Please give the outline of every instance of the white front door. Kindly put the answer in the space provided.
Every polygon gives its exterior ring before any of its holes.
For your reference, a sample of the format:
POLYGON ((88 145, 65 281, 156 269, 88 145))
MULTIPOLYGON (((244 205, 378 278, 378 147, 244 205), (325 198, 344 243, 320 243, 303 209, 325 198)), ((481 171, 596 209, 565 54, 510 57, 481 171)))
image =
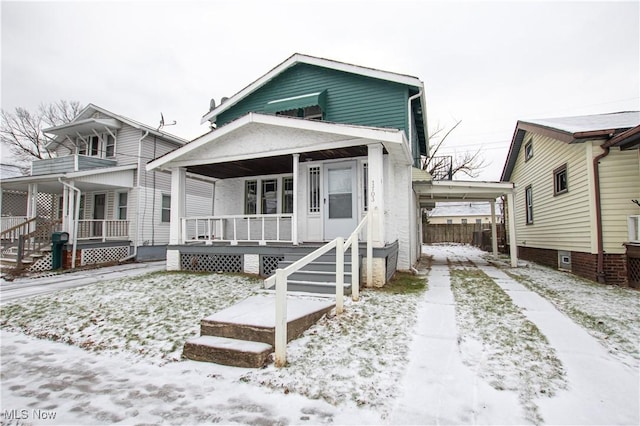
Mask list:
POLYGON ((324 176, 324 236, 325 240, 332 240, 339 236, 346 238, 351 234, 357 225, 356 161, 348 161, 347 162, 331 163, 325 165, 324 176))

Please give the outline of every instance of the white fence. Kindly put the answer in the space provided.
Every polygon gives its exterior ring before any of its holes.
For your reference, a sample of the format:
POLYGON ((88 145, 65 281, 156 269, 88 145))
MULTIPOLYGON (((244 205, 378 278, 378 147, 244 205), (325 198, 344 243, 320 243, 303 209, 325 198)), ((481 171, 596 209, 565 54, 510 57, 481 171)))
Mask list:
POLYGON ((129 220, 99 220, 82 220, 78 221, 78 240, 97 239, 101 239, 103 242, 109 239, 121 239, 129 237, 129 220))

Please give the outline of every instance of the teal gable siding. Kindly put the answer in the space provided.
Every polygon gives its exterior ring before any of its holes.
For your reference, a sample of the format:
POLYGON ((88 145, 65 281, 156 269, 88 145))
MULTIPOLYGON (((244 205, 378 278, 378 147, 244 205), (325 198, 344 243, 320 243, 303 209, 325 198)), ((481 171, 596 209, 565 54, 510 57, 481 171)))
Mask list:
MULTIPOLYGON (((327 90, 327 107, 323 117, 325 121, 377 127, 383 127, 407 130, 407 103, 409 95, 409 87, 401 84, 306 64, 297 64, 279 75, 218 116, 216 122, 219 127, 249 112, 262 112, 267 102, 275 100, 327 90)), ((417 92, 419 88, 414 88, 412 92, 417 92)))

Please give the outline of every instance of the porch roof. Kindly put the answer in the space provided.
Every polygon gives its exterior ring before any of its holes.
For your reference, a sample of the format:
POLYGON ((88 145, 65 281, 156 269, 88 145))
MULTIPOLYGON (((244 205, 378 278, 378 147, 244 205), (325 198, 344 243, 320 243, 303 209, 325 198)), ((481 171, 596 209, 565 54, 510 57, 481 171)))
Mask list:
POLYGON ((367 144, 382 143, 386 153, 394 156, 410 165, 412 160, 403 130, 394 129, 367 127, 253 113, 248 114, 195 140, 190 143, 147 164, 147 170, 185 167, 187 171, 220 179, 226 178, 291 172, 292 168, 291 154, 299 154, 302 161, 344 158, 367 155, 367 144))
POLYGON ((3 190, 27 191, 30 184, 38 184, 38 192, 59 194, 62 193, 63 186, 58 179, 62 179, 67 182, 73 181, 76 187, 84 192, 96 191, 120 188, 133 188, 133 171, 138 167, 135 165, 127 165, 74 172, 42 175, 17 177, 3 180, 1 186, 3 190))
POLYGON ((435 202, 459 201, 474 202, 491 202, 502 196, 514 191, 514 184, 509 182, 456 181, 426 181, 422 179, 414 179, 413 184, 414 191, 418 194, 420 205, 422 207, 433 206, 435 202))
POLYGON ((44 133, 50 133, 59 136, 76 136, 76 134, 89 134, 93 131, 103 131, 104 129, 115 130, 119 129, 121 125, 117 120, 104 118, 90 118, 86 119, 67 123, 57 126, 48 128, 43 130, 44 133))

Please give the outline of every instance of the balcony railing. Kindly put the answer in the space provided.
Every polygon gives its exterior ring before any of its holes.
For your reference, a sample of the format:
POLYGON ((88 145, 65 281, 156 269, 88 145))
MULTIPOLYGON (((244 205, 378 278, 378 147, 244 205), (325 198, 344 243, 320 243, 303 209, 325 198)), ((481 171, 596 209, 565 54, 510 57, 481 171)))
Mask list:
POLYGON ((182 233, 182 243, 197 242, 203 242, 211 245, 214 241, 227 242, 234 244, 241 242, 257 242, 262 245, 271 242, 292 242, 292 215, 270 214, 266 215, 234 215, 216 216, 186 217, 181 219, 182 233))
POLYGON ((77 239, 81 240, 98 239, 104 241, 112 239, 128 239, 129 235, 129 220, 99 220, 80 220, 78 223, 78 232, 77 239))

